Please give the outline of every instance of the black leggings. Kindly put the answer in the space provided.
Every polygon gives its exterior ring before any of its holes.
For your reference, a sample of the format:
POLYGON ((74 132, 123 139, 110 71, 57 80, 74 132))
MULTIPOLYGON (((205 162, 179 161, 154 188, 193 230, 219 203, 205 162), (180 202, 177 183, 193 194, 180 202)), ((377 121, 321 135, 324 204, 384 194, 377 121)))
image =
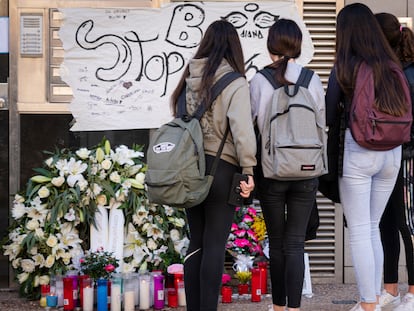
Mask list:
POLYGON ((408 285, 414 285, 414 259, 413 242, 409 228, 407 225, 405 216, 404 195, 404 182, 402 170, 401 168, 394 188, 394 189, 388 202, 380 223, 381 238, 384 251, 384 283, 391 284, 398 283, 398 264, 400 252, 400 233, 403 240, 406 257, 406 263, 408 275, 408 285))
MULTIPOLYGON (((230 231, 235 211, 235 207, 227 203, 233 175, 239 169, 235 166, 227 162, 220 160, 214 180, 208 196, 203 203, 187 210, 187 215, 190 231, 190 244, 184 264, 184 278, 186 294, 187 310, 192 311, 210 310, 213 311, 217 310, 219 294, 220 290, 225 258, 225 247, 230 231)), ((215 157, 207 156, 206 159, 207 171, 209 171, 215 157)))
POLYGON ((306 231, 311 211, 315 201, 318 184, 318 179, 313 179, 298 181, 279 181, 267 179, 260 180, 259 188, 261 205, 269 238, 270 270, 273 304, 280 306, 286 305, 290 308, 300 308, 304 276, 304 247, 306 231))

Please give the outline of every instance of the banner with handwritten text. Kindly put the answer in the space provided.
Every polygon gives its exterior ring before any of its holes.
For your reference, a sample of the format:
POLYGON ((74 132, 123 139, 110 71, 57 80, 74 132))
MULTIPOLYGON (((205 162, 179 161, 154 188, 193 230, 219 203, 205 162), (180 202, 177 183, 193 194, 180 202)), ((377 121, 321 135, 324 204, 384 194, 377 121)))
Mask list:
POLYGON ((73 99, 70 105, 70 109, 76 121, 71 130, 78 131, 156 128, 172 119, 169 99, 187 63, 197 48, 205 30, 211 22, 220 19, 226 19, 236 27, 242 43, 248 79, 264 66, 271 62, 266 47, 268 29, 278 18, 288 18, 297 22, 303 33, 302 55, 297 61, 302 64, 307 64, 313 57, 313 45, 309 34, 298 12, 294 1, 268 1, 264 2, 196 2, 174 3, 158 8, 110 8, 106 9, 76 8, 61 9, 64 19, 59 34, 64 50, 64 60, 61 67, 61 77, 73 90, 73 99))

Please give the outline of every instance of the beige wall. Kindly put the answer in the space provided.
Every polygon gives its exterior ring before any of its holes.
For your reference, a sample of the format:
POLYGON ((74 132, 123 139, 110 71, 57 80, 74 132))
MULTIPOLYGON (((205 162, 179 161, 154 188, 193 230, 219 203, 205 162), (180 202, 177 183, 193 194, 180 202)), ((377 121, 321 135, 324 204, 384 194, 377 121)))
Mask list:
POLYGON ((10 1, 6 0, 0 0, 0 16, 8 16, 8 2, 10 1))
POLYGON ((399 17, 414 17, 414 1, 410 0, 365 0, 355 1, 345 0, 345 5, 348 4, 358 2, 363 3, 370 7, 373 12, 376 13, 385 12, 393 14, 399 17))

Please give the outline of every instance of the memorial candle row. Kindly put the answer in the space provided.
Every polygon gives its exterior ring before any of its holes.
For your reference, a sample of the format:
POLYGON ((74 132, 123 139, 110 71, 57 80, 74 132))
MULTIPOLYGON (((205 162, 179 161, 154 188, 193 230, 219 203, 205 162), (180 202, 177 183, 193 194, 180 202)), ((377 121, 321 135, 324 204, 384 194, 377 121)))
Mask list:
POLYGON ((152 308, 160 310, 167 306, 173 308, 186 305, 184 282, 182 273, 163 275, 161 271, 154 271, 154 272, 142 274, 137 273, 113 274, 111 279, 103 279, 93 280, 86 275, 69 274, 65 276, 55 276, 51 277, 50 284, 41 286, 41 295, 40 305, 49 309, 57 308, 69 311, 75 310, 92 311, 123 311, 146 310, 152 308))

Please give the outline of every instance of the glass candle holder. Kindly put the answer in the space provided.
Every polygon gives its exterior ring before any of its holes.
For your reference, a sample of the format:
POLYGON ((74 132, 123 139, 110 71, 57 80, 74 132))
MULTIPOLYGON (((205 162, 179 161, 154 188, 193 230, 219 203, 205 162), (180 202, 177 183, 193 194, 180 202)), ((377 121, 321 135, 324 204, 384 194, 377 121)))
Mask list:
POLYGON ((110 302, 111 300, 110 306, 110 310, 113 311, 121 311, 122 299, 122 275, 120 274, 113 274, 111 280, 111 289, 110 302))
POLYGON ((48 294, 46 297, 46 306, 49 307, 53 307, 53 308, 57 307, 58 299, 58 297, 54 294, 48 294))
POLYGON ((184 281, 179 281, 177 284, 177 288, 178 288, 177 292, 178 298, 178 305, 181 306, 186 306, 186 302, 185 289, 184 281))
POLYGON ((58 298, 58 307, 63 307, 64 303, 63 295, 64 293, 63 279, 62 275, 56 275, 55 278, 55 286, 56 290, 55 291, 56 295, 58 298))
POLYGON ((40 306, 42 307, 46 307, 47 303, 46 298, 50 293, 50 285, 48 284, 43 284, 41 285, 40 286, 41 291, 40 306))
POLYGON ((251 283, 251 301, 254 302, 260 302, 261 300, 261 286, 260 273, 260 269, 258 268, 252 268, 251 270, 252 274, 251 283))
POLYGON ((261 286, 261 294, 267 294, 267 266, 268 266, 267 262, 263 261, 264 262, 258 262, 258 266, 260 270, 261 286))
POLYGON ((232 301, 232 287, 230 286, 222 286, 221 292, 222 298, 222 303, 231 303, 232 301))
POLYGON ((81 287, 82 285, 82 307, 83 311, 93 311, 94 303, 94 284, 93 280, 89 277, 86 277, 82 279, 81 287))
POLYGON ((124 292, 123 296, 124 306, 124 311, 131 311, 135 310, 135 284, 136 286, 135 278, 136 276, 132 273, 127 273, 123 275, 123 280, 124 292))
POLYGON ((141 310, 145 310, 150 308, 150 275, 146 274, 142 274, 141 276, 140 274, 140 282, 139 309, 141 310))
POLYGON ((79 283, 79 305, 82 309, 83 303, 83 284, 84 280, 89 278, 89 276, 87 275, 80 275, 78 279, 79 283))
POLYGON ((139 280, 139 276, 140 274, 136 272, 134 272, 133 274, 132 272, 133 283, 135 284, 134 287, 134 300, 135 306, 138 306, 139 304, 139 285, 140 281, 139 280))
POLYGON ((105 279, 101 278, 97 280, 97 311, 108 311, 108 288, 107 283, 109 282, 105 279))
POLYGON ((175 289, 174 280, 174 275, 169 273, 167 273, 165 280, 165 302, 168 306, 169 305, 168 300, 168 292, 173 289, 175 289))
POLYGON ((175 288, 169 288, 167 292, 168 298, 168 306, 171 308, 177 308, 178 306, 178 299, 177 290, 176 292, 175 288))
POLYGON ((63 280, 63 306, 64 310, 66 310, 70 311, 75 309, 73 293, 73 281, 71 277, 64 277, 63 280))
POLYGON ((154 309, 163 309, 165 305, 164 294, 164 276, 161 274, 155 274, 157 275, 153 275, 154 289, 154 299, 153 297, 154 305, 153 303, 154 309))

